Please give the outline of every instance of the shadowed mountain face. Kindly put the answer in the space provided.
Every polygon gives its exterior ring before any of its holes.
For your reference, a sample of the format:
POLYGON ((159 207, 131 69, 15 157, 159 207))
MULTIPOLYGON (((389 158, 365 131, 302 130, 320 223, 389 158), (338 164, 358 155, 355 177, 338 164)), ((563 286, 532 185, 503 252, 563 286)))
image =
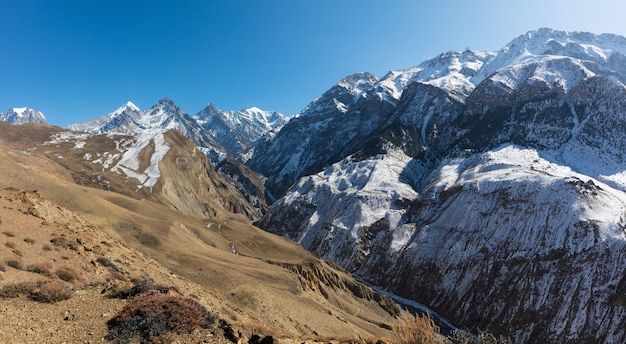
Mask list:
POLYGON ((520 343, 620 342, 626 339, 620 319, 624 316, 620 287, 626 266, 622 257, 626 249, 625 225, 626 195, 625 162, 626 88, 624 80, 626 39, 618 36, 569 33, 543 29, 518 37, 498 52, 446 53, 419 66, 395 72, 365 84, 355 76, 341 82, 316 101, 319 112, 302 114, 284 127, 264 151, 284 152, 279 158, 272 154, 252 158, 248 164, 268 174, 270 190, 281 196, 258 223, 263 229, 291 238, 322 257, 334 261, 373 284, 432 307, 462 327, 486 330, 510 336, 520 343), (327 137, 330 132, 338 134, 339 145, 327 137), (306 157, 326 157, 312 162, 306 157))

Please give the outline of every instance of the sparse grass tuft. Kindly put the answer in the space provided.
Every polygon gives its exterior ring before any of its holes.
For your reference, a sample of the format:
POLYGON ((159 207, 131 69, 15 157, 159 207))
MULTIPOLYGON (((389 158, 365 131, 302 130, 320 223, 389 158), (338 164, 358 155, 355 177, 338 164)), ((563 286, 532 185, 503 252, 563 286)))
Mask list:
POLYGON ((4 231, 2 232, 5 236, 10 237, 14 237, 17 235, 14 232, 10 231, 4 231))
POLYGON ((35 243, 35 240, 29 237, 25 238, 24 237, 23 241, 32 245, 33 244, 35 243))
POLYGON ((440 329, 430 317, 428 314, 422 316, 414 315, 408 312, 406 312, 404 316, 399 320, 397 324, 393 326, 393 330, 395 338, 395 342, 399 344, 442 344, 444 343, 439 334, 440 329))
POLYGON ((33 300, 46 303, 53 303, 65 300, 71 298, 73 294, 73 290, 65 285, 63 282, 57 281, 48 281, 50 282, 45 282, 38 288, 32 290, 29 296, 33 300))
POLYGON ((16 246, 14 242, 9 242, 11 241, 7 242, 6 241, 5 246, 9 248, 14 249, 16 246))
POLYGON ((23 257, 24 255, 23 251, 22 251, 19 249, 14 249, 12 252, 16 255, 20 257, 23 257))
POLYGON ((18 270, 23 270, 23 266, 21 261, 20 260, 10 259, 8 260, 5 261, 5 262, 8 266, 18 270))
POLYGON ((208 328, 214 324, 216 317, 195 300, 180 296, 174 296, 161 293, 154 289, 130 299, 125 307, 113 318, 107 324, 109 328, 107 338, 117 343, 126 343, 136 339, 146 342, 154 342, 171 343, 174 339, 173 334, 191 333, 196 328, 208 328))

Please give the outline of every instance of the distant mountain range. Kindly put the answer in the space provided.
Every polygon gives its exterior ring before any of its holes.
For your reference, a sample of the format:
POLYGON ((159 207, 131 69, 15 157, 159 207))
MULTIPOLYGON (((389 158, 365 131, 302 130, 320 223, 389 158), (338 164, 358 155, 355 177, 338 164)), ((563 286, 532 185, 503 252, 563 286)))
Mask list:
POLYGON ((48 124, 47 120, 44 115, 40 112, 36 110, 26 107, 20 108, 12 108, 5 112, 0 112, 0 121, 7 122, 14 125, 32 122, 37 123, 48 124))
POLYGON ((237 111, 223 111, 210 104, 204 109, 192 117, 180 109, 172 100, 165 98, 149 109, 142 111, 130 101, 114 111, 97 119, 68 126, 71 130, 96 133, 108 133, 113 132, 134 135, 147 131, 156 129, 163 130, 177 130, 202 147, 237 156, 250 147, 252 143, 269 131, 282 126, 288 121, 287 117, 277 112, 269 112, 254 108, 237 111))
POLYGON ((447 52, 413 67, 391 72, 381 77, 362 72, 344 78, 290 120, 278 113, 259 110, 223 111, 211 105, 190 117, 167 98, 143 112, 130 103, 99 119, 69 126, 74 130, 92 133, 122 133, 140 137, 174 129, 188 137, 206 154, 230 183, 264 214, 257 226, 291 239, 323 258, 335 262, 366 281, 405 298, 424 303, 463 328, 483 330, 512 337, 516 343, 613 343, 626 341, 623 319, 626 315, 626 171, 626 37, 541 29, 518 36, 497 52, 447 52))

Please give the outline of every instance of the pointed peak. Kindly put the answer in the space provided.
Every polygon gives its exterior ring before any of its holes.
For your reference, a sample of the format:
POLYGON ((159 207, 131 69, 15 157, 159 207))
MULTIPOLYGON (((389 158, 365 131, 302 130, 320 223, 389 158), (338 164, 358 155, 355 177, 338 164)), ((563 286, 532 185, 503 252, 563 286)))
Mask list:
POLYGON ((160 105, 167 104, 174 104, 173 100, 172 100, 168 97, 166 97, 159 100, 157 104, 162 104, 160 105))
POLYGON ((125 107, 132 110, 136 111, 140 111, 139 107, 138 107, 133 103, 130 101, 128 101, 128 102, 124 104, 124 108, 125 107))
POLYGON ((212 111, 218 110, 216 111, 221 111, 218 107, 213 104, 214 103, 209 102, 205 108, 205 109, 210 110, 214 110, 212 111))
POLYGON ((130 101, 128 101, 113 112, 112 111, 111 115, 117 115, 122 113, 126 111, 130 111, 137 112, 141 110, 135 105, 135 104, 130 101))

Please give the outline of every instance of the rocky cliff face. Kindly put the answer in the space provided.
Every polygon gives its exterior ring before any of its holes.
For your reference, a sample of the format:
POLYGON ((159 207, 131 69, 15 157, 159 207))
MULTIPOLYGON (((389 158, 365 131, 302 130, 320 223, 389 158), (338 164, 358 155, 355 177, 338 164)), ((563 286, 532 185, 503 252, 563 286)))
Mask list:
MULTIPOLYGON (((378 97, 386 111, 374 111, 366 118, 375 118, 376 128, 364 137, 355 134, 338 149, 325 144, 321 156, 334 156, 323 163, 302 163, 302 158, 313 154, 304 149, 285 150, 267 176, 278 183, 304 176, 275 203, 259 223, 264 229, 290 237, 324 258, 334 260, 371 283, 430 306, 463 327, 477 328, 511 336, 518 343, 622 342, 626 337, 621 320, 624 315, 622 277, 624 269, 626 202, 624 168, 626 86, 623 80, 625 40, 619 36, 566 33, 543 29, 518 37, 497 53, 446 53, 430 63, 437 72, 422 73, 426 65, 393 73, 380 80, 373 79, 365 96, 385 88, 389 97, 378 97), (360 142, 349 150, 347 142, 360 142)), ((287 125, 272 144, 276 145, 300 123, 301 142, 312 142, 324 133, 325 123, 333 123, 343 137, 358 130, 336 112, 331 119, 319 121, 304 116, 287 125)), ((367 113, 356 104, 346 108, 352 113, 367 113)), ((326 99, 338 99, 337 86, 326 99)), ((263 159, 251 159, 254 167, 263 159)))

